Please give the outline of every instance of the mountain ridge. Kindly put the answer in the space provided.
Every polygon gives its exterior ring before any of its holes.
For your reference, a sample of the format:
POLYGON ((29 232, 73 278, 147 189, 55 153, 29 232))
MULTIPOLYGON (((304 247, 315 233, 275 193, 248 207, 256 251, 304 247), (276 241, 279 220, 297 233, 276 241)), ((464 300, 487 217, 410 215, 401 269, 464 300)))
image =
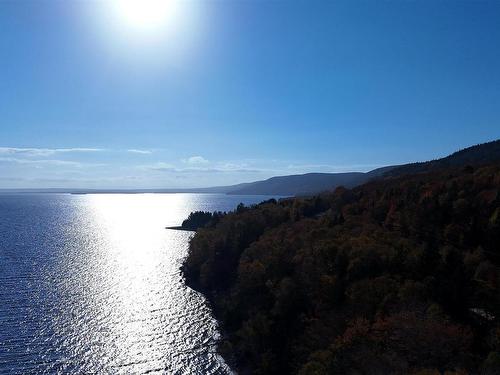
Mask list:
POLYGON ((229 189, 226 193, 234 195, 243 194, 282 195, 291 195, 295 196, 306 195, 311 195, 334 189, 339 186, 350 188, 356 187, 376 178, 395 177, 410 174, 427 172, 465 164, 478 165, 494 161, 500 161, 500 139, 468 147, 441 158, 423 162, 411 163, 381 167, 367 172, 327 173, 308 173, 304 174, 272 177, 266 180, 249 183, 242 187, 238 187, 233 190, 229 189))

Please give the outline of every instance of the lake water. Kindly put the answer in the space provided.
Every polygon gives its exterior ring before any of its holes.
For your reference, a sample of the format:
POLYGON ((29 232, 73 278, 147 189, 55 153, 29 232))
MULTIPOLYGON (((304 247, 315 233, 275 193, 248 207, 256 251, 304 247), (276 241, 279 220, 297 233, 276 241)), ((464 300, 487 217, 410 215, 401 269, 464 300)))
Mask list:
POLYGON ((215 353, 214 343, 218 336, 217 325, 203 296, 187 287, 179 270, 187 251, 190 232, 166 230, 166 226, 179 225, 192 210, 232 210, 240 202, 250 204, 264 200, 263 196, 231 196, 211 194, 104 194, 88 195, 49 194, 0 194, 0 374, 62 373, 137 374, 156 373, 179 374, 222 374, 231 372, 222 359, 215 353))

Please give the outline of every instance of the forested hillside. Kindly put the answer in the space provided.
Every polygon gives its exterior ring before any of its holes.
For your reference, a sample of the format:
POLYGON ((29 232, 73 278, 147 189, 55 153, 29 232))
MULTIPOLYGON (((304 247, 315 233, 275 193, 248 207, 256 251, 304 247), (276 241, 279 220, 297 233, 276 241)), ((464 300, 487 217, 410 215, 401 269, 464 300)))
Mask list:
POLYGON ((495 162, 500 162, 500 140, 493 141, 468 147, 442 158, 425 162, 413 163, 392 167, 383 173, 384 176, 400 176, 410 174, 422 173, 434 171, 447 168, 464 166, 467 165, 475 166, 495 162))
POLYGON ((212 303, 224 335, 219 349, 241 373, 272 374, 430 374, 447 373, 498 374, 500 370, 500 165, 495 163, 488 166, 455 168, 374 181, 351 190, 343 188, 308 199, 272 200, 250 208, 241 206, 234 212, 217 218, 193 237, 183 270, 189 284, 205 293, 212 303))

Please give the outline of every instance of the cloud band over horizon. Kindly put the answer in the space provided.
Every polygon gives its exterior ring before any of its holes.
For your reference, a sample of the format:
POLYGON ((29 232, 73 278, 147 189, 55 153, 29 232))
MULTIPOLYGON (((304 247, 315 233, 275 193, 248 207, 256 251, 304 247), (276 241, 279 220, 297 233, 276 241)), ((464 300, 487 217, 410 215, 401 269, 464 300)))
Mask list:
POLYGON ((118 149, 89 147, 44 148, 38 147, 0 147, 0 188, 31 188, 35 187, 90 188, 178 188, 205 187, 219 185, 226 185, 263 179, 278 175, 297 174, 312 172, 341 172, 364 169, 379 165, 334 166, 326 164, 301 163, 296 161, 287 161, 256 159, 250 159, 231 161, 212 161, 200 155, 173 158, 164 150, 152 150, 145 148, 118 149))

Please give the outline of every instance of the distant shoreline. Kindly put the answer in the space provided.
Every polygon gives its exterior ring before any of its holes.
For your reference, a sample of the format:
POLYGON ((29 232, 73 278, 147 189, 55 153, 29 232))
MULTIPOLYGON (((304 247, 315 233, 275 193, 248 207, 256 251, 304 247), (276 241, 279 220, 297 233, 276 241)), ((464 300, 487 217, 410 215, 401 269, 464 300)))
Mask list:
POLYGON ((237 195, 246 196, 250 195, 261 196, 276 196, 272 194, 231 194, 224 192, 215 192, 193 191, 125 191, 74 191, 60 190, 62 191, 54 190, 45 191, 43 190, 10 190, 6 189, 4 190, 0 189, 0 194, 60 194, 81 195, 104 194, 172 194, 191 194, 224 195, 237 195))

